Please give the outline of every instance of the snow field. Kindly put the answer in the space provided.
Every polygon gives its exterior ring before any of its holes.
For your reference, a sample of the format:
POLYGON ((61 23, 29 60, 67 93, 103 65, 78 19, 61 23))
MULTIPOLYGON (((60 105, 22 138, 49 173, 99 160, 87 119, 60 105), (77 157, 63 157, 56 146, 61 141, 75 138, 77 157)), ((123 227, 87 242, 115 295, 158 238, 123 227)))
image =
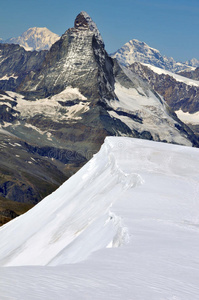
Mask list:
POLYGON ((199 150, 194 148, 121 137, 108 137, 99 153, 87 164, 56 191, 41 202, 29 212, 5 225, 0 230, 1 245, 0 250, 1 262, 0 291, 1 299, 26 299, 31 300, 42 299, 46 300, 63 299, 80 299, 99 300, 103 299, 148 300, 197 300, 199 293, 198 283, 199 279, 198 262, 199 256, 199 200, 198 196, 199 188, 199 150))

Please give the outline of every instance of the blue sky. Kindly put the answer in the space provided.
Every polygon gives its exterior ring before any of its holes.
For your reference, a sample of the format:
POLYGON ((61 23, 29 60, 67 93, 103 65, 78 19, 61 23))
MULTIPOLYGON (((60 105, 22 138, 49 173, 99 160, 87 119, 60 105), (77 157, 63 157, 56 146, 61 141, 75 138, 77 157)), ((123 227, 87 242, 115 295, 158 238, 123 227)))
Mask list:
POLYGON ((86 11, 96 23, 103 37, 106 46, 106 50, 110 53, 115 51, 131 39, 137 39, 145 42, 152 47, 158 49, 163 55, 170 56, 179 61, 184 61, 195 57, 199 60, 199 0, 101 0, 76 0, 72 1, 64 0, 1 0, 0 37, 4 39, 18 36, 30 27, 47 27, 52 31, 60 35, 66 31, 69 27, 73 27, 75 17, 82 10, 86 11))

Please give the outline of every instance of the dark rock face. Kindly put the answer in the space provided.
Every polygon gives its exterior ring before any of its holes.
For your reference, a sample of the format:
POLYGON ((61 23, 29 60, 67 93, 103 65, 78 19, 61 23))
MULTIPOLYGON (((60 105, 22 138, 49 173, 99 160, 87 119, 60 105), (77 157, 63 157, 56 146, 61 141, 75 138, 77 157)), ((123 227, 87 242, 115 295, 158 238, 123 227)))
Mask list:
POLYGON ((7 209, 0 211, 0 226, 19 216, 20 215, 16 214, 16 212, 10 209, 7 209))
POLYGON ((8 199, 2 198, 0 195, 0 226, 6 223, 24 213, 28 210, 34 206, 30 204, 25 204, 14 201, 6 200, 8 199))
POLYGON ((12 44, 0 44, 0 57, 1 55, 0 62, 0 89, 7 90, 15 90, 15 89, 29 72, 33 71, 39 68, 44 59, 46 55, 47 51, 42 51, 38 52, 34 51, 33 52, 27 51, 23 48, 18 45, 12 44), (4 78, 6 79, 1 79, 4 78))
POLYGON ((35 204, 55 189, 64 181, 69 177, 66 173, 58 169, 56 165, 57 159, 54 164, 52 161, 51 153, 47 156, 43 157, 39 154, 30 152, 30 151, 25 143, 20 141, 20 139, 12 135, 2 134, 0 131, 0 197, 24 203, 30 203, 35 204))
POLYGON ((199 67, 197 68, 193 71, 189 71, 179 72, 178 74, 185 77, 199 81, 199 67))
POLYGON ((62 35, 61 39, 54 44, 46 56, 41 68, 38 72, 31 72, 16 90, 31 98, 38 97, 36 98, 48 97, 53 95, 59 93, 69 86, 78 88, 81 93, 86 97, 92 99, 92 103, 96 100, 104 98, 109 99, 115 98, 114 89, 113 62, 106 52, 104 46, 97 28, 93 25, 92 20, 83 13, 80 13, 75 20, 75 27, 69 29, 62 35))
POLYGON ((18 113, 13 109, 8 107, 6 104, 2 104, 1 107, 0 114, 1 122, 3 121, 8 122, 12 122, 17 119, 14 115, 16 113, 18 113))
MULTIPOLYGON (((17 45, 1 45, 3 57, 7 60, 3 65, 1 76, 14 77, 0 82, 2 89, 22 92, 31 99, 47 97, 55 95, 68 87, 77 88, 88 100, 89 111, 78 118, 81 120, 56 120, 52 117, 46 116, 41 112, 33 116, 23 116, 14 97, 2 92, 0 96, 2 103, 0 113, 1 123, 11 123, 6 129, 13 135, 9 137, 13 144, 20 144, 20 148, 14 146, 13 151, 9 150, 12 157, 9 157, 9 165, 6 155, 9 144, 3 147, 4 139, 1 150, 2 164, 1 173, 5 173, 6 166, 11 174, 0 180, 0 195, 14 201, 36 203, 50 193, 75 172, 98 151, 106 136, 115 134, 114 129, 115 124, 104 108, 95 104, 102 103, 106 98, 115 98, 114 89, 113 62, 104 49, 104 45, 97 27, 86 13, 80 13, 76 18, 74 28, 68 30, 52 47, 49 52, 28 52, 17 45), (52 140, 43 137, 42 132, 46 132, 52 136, 52 140), (11 127, 13 123, 19 124, 15 128, 11 127), (11 170, 12 166, 16 166, 16 170, 11 170), (17 167, 20 161, 20 168, 17 167)), ((68 109, 82 104, 82 100, 77 98, 67 101, 60 98, 57 102, 60 106, 60 116, 64 116, 64 112, 68 109)), ((132 135, 131 130, 124 124, 118 120, 117 127, 123 132, 128 131, 132 135)))
POLYGON ((158 74, 154 72, 149 68, 139 63, 135 63, 128 67, 143 79, 147 81, 154 90, 162 96, 163 96, 166 101, 173 110, 176 111, 180 109, 185 112, 194 113, 199 111, 199 87, 191 85, 188 85, 182 82, 177 81, 171 76, 163 74, 158 74))
POLYGON ((1 210, 0 215, 1 215, 11 219, 16 218, 18 215, 13 211, 9 209, 7 209, 2 211, 1 210))
POLYGON ((80 13, 76 18, 74 23, 74 27, 77 29, 81 30, 82 28, 82 30, 89 29, 89 25, 83 13, 80 13))

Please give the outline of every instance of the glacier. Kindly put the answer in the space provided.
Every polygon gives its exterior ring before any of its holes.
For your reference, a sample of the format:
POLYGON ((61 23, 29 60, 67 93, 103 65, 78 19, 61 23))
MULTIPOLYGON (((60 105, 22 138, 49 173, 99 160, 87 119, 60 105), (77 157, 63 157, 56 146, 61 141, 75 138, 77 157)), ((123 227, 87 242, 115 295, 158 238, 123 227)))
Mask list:
POLYGON ((197 300, 199 293, 198 251, 199 247, 199 150, 194 148, 124 137, 107 137, 99 152, 79 171, 54 192, 25 214, 17 218, 0 228, 1 245, 0 250, 0 291, 1 299, 53 300, 58 299, 97 299, 176 300, 197 300))

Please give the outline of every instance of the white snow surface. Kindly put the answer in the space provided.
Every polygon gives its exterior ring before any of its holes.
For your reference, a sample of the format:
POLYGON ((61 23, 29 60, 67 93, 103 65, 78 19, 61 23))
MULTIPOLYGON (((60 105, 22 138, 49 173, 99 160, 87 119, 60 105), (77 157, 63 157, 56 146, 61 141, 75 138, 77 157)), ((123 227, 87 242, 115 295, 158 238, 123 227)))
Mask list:
POLYGON ((153 66, 149 64, 141 63, 151 69, 152 71, 158 74, 163 74, 168 75, 174 78, 176 81, 185 83, 185 84, 193 86, 197 86, 198 88, 199 84, 199 81, 188 78, 163 69, 153 66))
POLYGON ((177 110, 179 111, 175 111, 175 112, 180 120, 182 120, 184 123, 196 125, 199 124, 199 112, 198 112, 191 114, 187 112, 183 112, 182 110, 177 110))
POLYGON ((105 299, 146 300, 197 300, 199 293, 199 271, 198 267, 199 255, 199 149, 149 141, 120 137, 107 137, 101 149, 83 168, 66 182, 56 191, 41 202, 31 210, 0 228, 1 245, 0 250, 1 273, 0 280, 0 291, 1 299, 30 300, 78 299, 97 300, 105 299))
POLYGON ((115 111, 109 111, 109 114, 114 118, 120 119, 123 122, 132 130, 135 130, 141 133, 141 132, 146 131, 150 132, 154 140, 165 140, 170 143, 177 143, 182 145, 191 146, 191 142, 184 136, 179 132, 175 126, 177 122, 170 116, 168 112, 167 105, 164 100, 161 96, 157 97, 153 92, 140 84, 138 84, 138 88, 127 88, 123 86, 118 82, 115 83, 115 92, 119 100, 113 100, 109 103, 115 111), (127 116, 122 116, 117 114, 117 110, 122 111, 133 114, 142 119, 142 123, 138 122, 127 116))
POLYGON ((11 78, 17 79, 18 77, 19 76, 15 76, 14 74, 10 76, 6 75, 0 78, 0 80, 9 80, 11 78))
POLYGON ((77 88, 73 88, 69 86, 64 90, 60 93, 50 97, 49 98, 39 99, 35 101, 30 101, 25 99, 24 96, 14 92, 7 91, 7 94, 11 97, 16 99, 17 103, 16 110, 20 112, 22 118, 32 117, 42 114, 43 116, 51 118, 56 121, 65 120, 77 120, 82 118, 78 115, 89 110, 88 101, 87 103, 87 98, 82 95, 77 88), (79 99, 80 101, 79 103, 72 106, 63 106, 58 102, 65 102, 69 101, 79 99))

